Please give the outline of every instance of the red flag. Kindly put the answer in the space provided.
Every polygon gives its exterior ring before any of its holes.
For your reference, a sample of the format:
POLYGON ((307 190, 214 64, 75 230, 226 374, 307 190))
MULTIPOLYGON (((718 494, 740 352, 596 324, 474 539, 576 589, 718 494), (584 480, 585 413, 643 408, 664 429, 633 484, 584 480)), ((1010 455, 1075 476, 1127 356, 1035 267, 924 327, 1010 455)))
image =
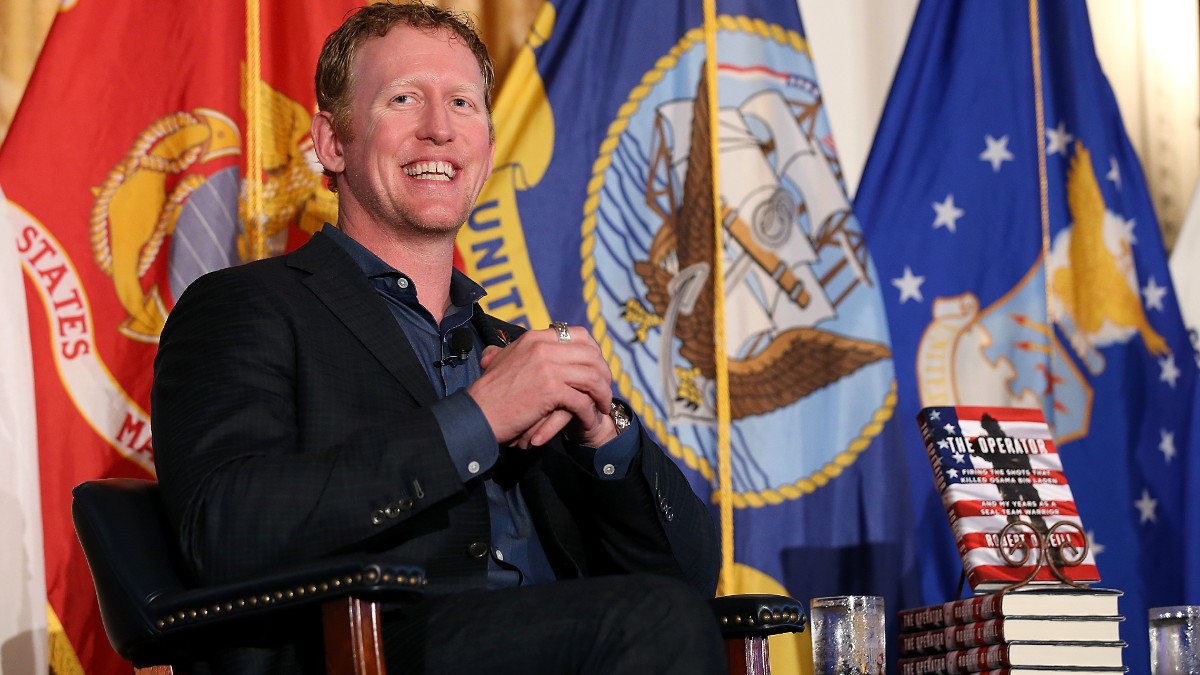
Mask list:
POLYGON ((256 6, 259 22, 241 1, 138 0, 124 3, 77 3, 60 11, 0 155, 0 178, 9 202, 18 253, 25 276, 35 380, 47 591, 51 612, 51 657, 54 673, 128 672, 108 645, 101 626, 92 582, 70 520, 70 489, 80 482, 102 476, 153 476, 153 448, 148 415, 152 363, 162 323, 183 288, 203 272, 293 247, 323 221, 336 219, 333 198, 324 188, 308 142, 309 120, 314 109, 313 72, 322 40, 358 2, 351 0, 261 0, 256 6), (248 165, 262 178, 262 218, 247 229, 242 193, 248 165), (258 131, 261 154, 247 157, 248 120, 258 131))

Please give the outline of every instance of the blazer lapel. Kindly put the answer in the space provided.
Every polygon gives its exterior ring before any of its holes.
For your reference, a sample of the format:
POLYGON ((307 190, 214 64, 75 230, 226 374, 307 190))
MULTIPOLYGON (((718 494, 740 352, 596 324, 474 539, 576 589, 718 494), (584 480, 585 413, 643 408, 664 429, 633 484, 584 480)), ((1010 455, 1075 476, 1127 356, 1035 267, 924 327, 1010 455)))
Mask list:
POLYGON ((485 346, 493 346, 504 347, 517 339, 526 330, 522 327, 503 321, 485 313, 480 306, 476 303, 472 317, 472 323, 485 346))
POLYGON ((309 242, 288 256, 287 265, 310 273, 303 282, 316 296, 408 391, 422 405, 437 401, 437 395, 405 334, 358 266, 337 244, 318 232, 309 242))

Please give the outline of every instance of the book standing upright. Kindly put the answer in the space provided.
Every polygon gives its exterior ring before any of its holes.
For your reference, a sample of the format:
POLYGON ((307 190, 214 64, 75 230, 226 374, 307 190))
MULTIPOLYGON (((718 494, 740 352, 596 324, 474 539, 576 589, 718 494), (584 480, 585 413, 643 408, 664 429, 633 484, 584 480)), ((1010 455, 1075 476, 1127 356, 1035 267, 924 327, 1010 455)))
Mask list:
POLYGON ((924 408, 917 416, 938 491, 952 527, 968 583, 975 592, 990 592, 1018 583, 1093 583, 1100 580, 1053 438, 1040 410, 1008 407, 946 406, 924 408))
POLYGON ((1073 673, 1124 673, 1117 601, 1120 591, 1087 587, 1101 580, 1051 432, 1040 410, 1008 407, 944 406, 921 409, 918 420, 935 481, 963 563, 963 576, 976 596, 900 611, 900 675, 925 675, 967 673, 1073 673))

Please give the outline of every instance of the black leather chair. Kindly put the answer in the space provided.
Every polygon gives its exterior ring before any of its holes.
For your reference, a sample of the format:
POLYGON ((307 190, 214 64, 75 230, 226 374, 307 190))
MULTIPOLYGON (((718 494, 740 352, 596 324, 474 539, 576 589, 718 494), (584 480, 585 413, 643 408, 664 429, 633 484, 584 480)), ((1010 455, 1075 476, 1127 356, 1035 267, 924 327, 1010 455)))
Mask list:
MULTIPOLYGON (((333 675, 366 675, 385 672, 379 623, 379 601, 418 597, 427 582, 420 567, 378 563, 359 556, 335 558, 297 565, 234 584, 200 587, 191 580, 167 524, 156 482, 136 479, 105 479, 82 483, 73 490, 73 520, 95 582, 103 624, 112 647, 142 675, 165 675, 173 672, 171 664, 238 634, 239 629, 266 618, 321 604, 327 672, 333 675)), ((712 606, 727 641, 731 674, 769 672, 767 635, 804 630, 806 618, 798 602, 781 595, 746 595, 715 598, 712 606)))

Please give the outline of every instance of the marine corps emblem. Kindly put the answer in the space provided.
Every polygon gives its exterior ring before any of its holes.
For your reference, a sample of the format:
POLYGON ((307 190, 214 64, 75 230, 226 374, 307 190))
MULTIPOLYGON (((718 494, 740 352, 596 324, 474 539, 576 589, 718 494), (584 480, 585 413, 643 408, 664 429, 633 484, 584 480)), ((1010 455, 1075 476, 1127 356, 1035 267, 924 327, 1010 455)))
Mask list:
POLYGON ((299 104, 260 81, 266 106, 263 172, 264 210, 255 220, 249 217, 237 163, 225 159, 241 155, 242 136, 235 122, 223 113, 204 108, 168 114, 149 124, 93 193, 95 197, 90 219, 90 235, 95 263, 112 279, 120 301, 129 316, 118 328, 127 338, 156 344, 169 308, 161 288, 146 277, 169 241, 167 271, 172 299, 202 274, 253 258, 247 239, 263 231, 269 255, 283 250, 285 229, 292 221, 311 234, 326 220, 336 220, 336 199, 323 187, 307 134, 312 116, 299 104))

